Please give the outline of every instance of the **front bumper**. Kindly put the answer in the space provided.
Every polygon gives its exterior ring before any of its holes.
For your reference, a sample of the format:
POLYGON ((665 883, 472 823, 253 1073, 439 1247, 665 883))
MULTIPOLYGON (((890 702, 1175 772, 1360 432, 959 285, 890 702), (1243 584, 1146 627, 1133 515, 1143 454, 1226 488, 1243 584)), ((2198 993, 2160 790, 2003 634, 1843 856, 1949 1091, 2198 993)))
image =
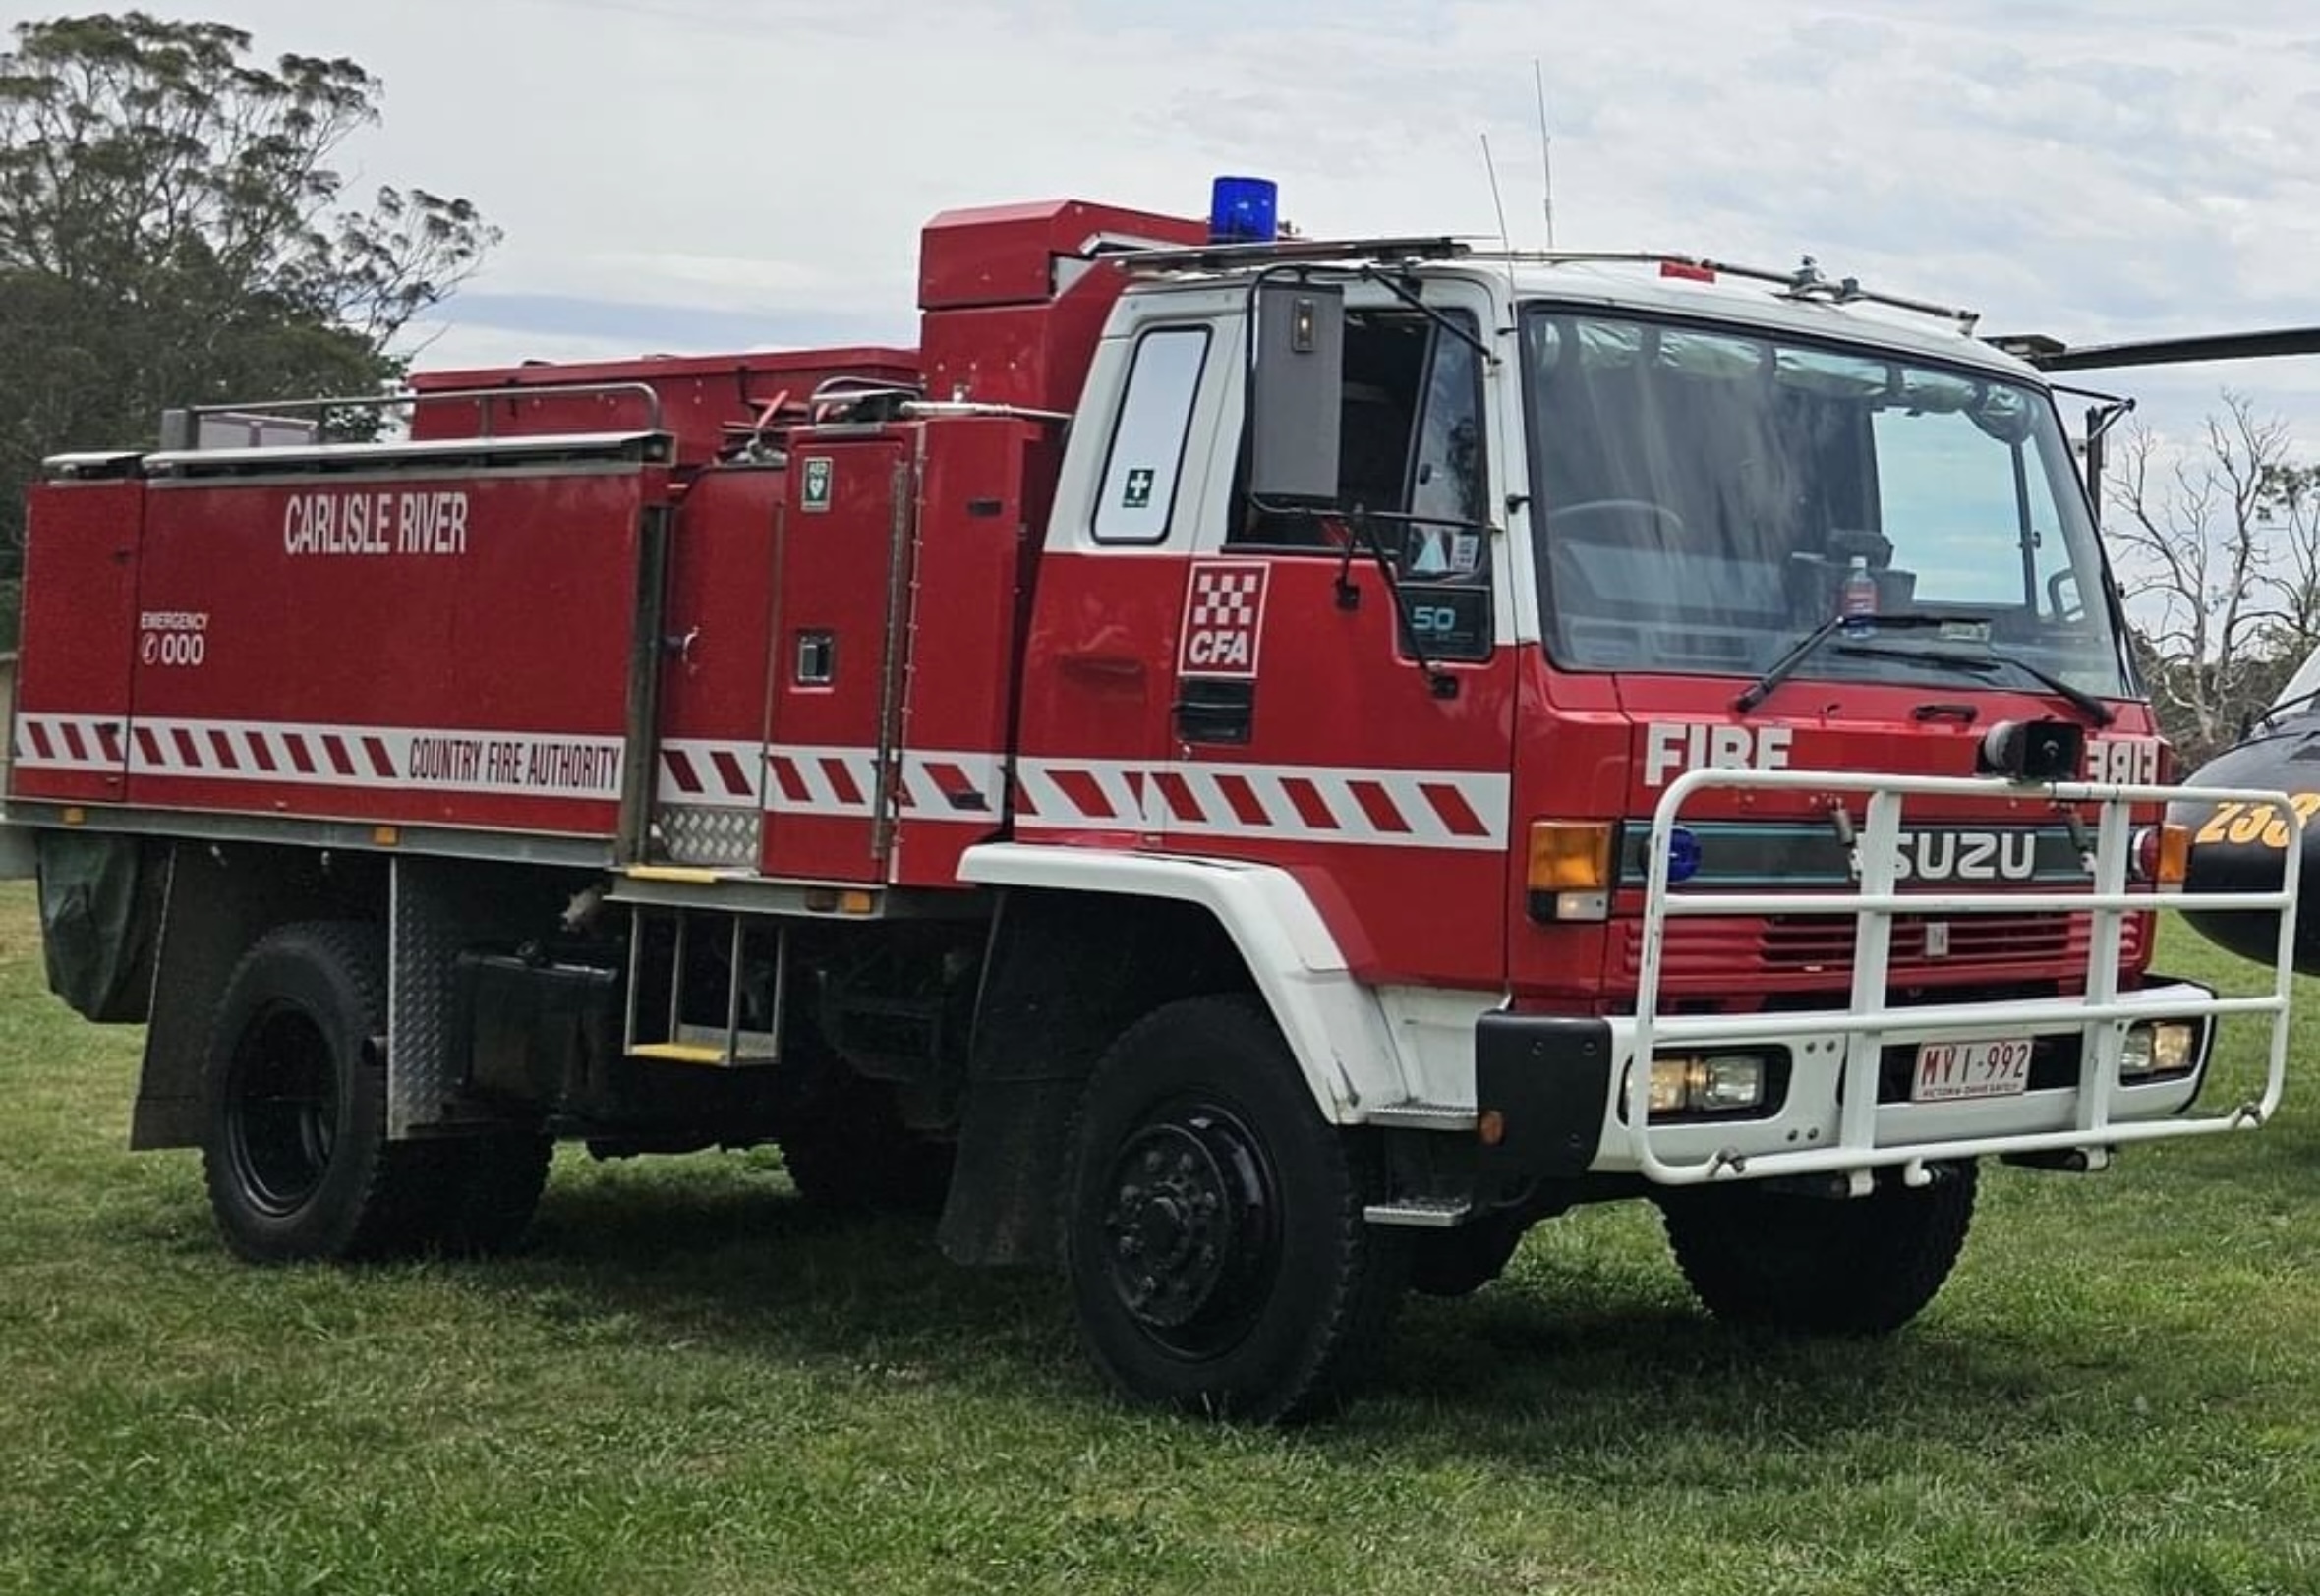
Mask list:
POLYGON ((1476 1033, 1477 1111, 1503 1131, 1482 1156, 1482 1186, 1501 1192, 1533 1180, 1634 1174, 1667 1185, 1736 1178, 1839 1174, 1864 1180, 1873 1169, 1988 1155, 2028 1157, 2082 1149, 2096 1162, 2120 1143, 2259 1123, 2263 1108, 2240 1104, 2222 1116, 2184 1118, 2205 1082, 2219 1014, 2235 1012, 2244 1000, 2225 998, 2194 983, 2167 980, 2097 1004, 2075 998, 1955 1003, 1884 1013, 1874 1034, 1843 1010, 1664 1017, 1652 1028, 1649 1047, 1659 1054, 1747 1046, 1776 1050, 1786 1063, 1777 1100, 1748 1113, 1635 1123, 1641 1093, 1632 1079, 1643 1029, 1633 1018, 1585 1019, 1494 1013, 1481 1018, 1476 1033), (2013 1097, 1913 1104, 1907 1095, 1910 1066, 1918 1043, 1997 1040, 2028 1037, 2038 1044, 2028 1089, 2013 1097), (2119 1042, 2137 1022, 2180 1019, 2199 1027, 2193 1064, 2181 1072, 2144 1081, 2119 1078, 2119 1042))

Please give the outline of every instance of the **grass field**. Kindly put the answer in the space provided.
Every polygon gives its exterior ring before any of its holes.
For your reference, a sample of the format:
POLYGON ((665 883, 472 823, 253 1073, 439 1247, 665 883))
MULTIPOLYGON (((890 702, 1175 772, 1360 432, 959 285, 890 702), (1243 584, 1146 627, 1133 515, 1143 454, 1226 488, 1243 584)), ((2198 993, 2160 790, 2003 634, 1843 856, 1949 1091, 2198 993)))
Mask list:
MULTIPOLYGON (((211 1239, 195 1156, 124 1151, 139 1037, 84 1025, 44 992, 29 892, 0 886, 0 1591, 523 1593, 924 1591, 2306 1592, 2320 1587, 2320 1111, 2308 1080, 2269 1130, 2141 1151, 2097 1178, 1988 1170, 1979 1225, 1950 1287, 1913 1327, 1885 1344, 1796 1347, 1722 1330, 1693 1309, 1645 1208, 1586 1212, 1535 1230, 1507 1279, 1466 1303, 1412 1302, 1382 1379, 1346 1418, 1293 1434, 1226 1431, 1119 1409, 1078 1362, 1060 1292, 1046 1280, 949 1269, 924 1226, 831 1226, 800 1211, 771 1159, 741 1155, 602 1166, 563 1152, 529 1254, 495 1264, 254 1271, 229 1263, 211 1239)), ((2249 973, 2171 926, 2168 965, 2244 986, 2249 973)), ((2252 1035, 2226 1059, 2224 1089, 2253 1077, 2252 1035)), ((2301 1019, 2299 1056, 2313 1058, 2319 1007, 2301 1019)))

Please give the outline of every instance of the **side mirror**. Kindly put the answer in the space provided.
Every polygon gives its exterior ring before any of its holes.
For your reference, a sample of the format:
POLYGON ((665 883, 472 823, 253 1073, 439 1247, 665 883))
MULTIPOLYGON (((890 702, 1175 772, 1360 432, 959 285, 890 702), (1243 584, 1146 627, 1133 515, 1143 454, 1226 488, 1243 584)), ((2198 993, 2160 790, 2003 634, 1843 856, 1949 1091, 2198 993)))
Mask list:
POLYGON ((1298 281, 1265 281, 1254 288, 1255 357, 1247 386, 1247 425, 1249 430, 1249 495, 1258 501, 1335 504, 1339 479, 1345 310, 1340 286, 1298 281))

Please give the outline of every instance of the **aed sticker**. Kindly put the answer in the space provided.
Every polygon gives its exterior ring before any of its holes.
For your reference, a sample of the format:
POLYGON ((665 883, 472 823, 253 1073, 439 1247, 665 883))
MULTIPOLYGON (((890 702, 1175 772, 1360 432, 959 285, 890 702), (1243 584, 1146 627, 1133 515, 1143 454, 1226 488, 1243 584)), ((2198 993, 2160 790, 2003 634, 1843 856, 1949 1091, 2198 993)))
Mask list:
POLYGON ((1122 505, 1129 509, 1141 509, 1149 506, 1156 474, 1151 467, 1131 468, 1126 475, 1122 505))
POLYGON ((1269 568, 1260 562, 1208 561, 1192 563, 1189 577, 1179 667, 1180 675, 1249 678, 1257 675, 1258 652, 1269 568))
POLYGON ((812 513, 826 513, 831 506, 835 476, 834 461, 831 457, 806 457, 801 460, 801 510, 812 513))

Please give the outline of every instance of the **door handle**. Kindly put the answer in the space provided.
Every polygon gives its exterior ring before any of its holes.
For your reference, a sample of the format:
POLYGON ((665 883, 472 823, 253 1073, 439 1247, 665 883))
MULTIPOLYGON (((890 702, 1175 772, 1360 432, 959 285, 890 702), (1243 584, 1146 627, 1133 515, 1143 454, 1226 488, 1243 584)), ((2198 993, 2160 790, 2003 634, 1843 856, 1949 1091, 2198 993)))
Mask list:
POLYGON ((1180 696, 1173 706, 1178 738, 1185 743, 1246 744, 1251 738, 1254 680, 1226 678, 1185 678, 1180 683, 1180 696))

